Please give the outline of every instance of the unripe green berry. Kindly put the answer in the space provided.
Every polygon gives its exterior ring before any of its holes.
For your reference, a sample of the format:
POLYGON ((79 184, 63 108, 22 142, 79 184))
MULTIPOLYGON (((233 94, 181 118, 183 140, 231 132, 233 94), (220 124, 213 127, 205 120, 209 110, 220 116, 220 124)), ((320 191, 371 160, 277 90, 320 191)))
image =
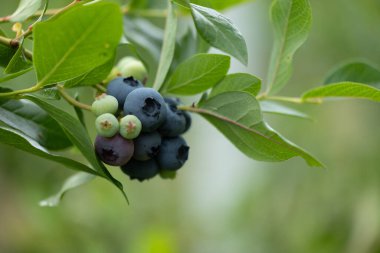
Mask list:
POLYGON ((118 108, 118 102, 116 98, 106 94, 104 93, 99 96, 97 96, 91 107, 92 112, 97 116, 99 116, 106 113, 114 114, 117 112, 118 108))
POLYGON ((125 77, 133 76, 136 79, 142 82, 147 78, 147 71, 145 67, 141 61, 133 57, 124 57, 118 62, 117 67, 121 75, 125 77))
POLYGON ((160 177, 163 179, 175 179, 176 177, 176 171, 165 170, 161 170, 159 173, 160 177))
POLYGON ((140 132, 141 132, 142 126, 141 122, 136 116, 132 115, 127 115, 121 119, 120 122, 120 135, 127 139, 133 139, 139 136, 140 132))
POLYGON ((119 123, 117 119, 114 115, 109 113, 105 113, 97 117, 95 123, 96 130, 98 134, 99 135, 105 137, 111 137, 115 135, 119 130, 119 123))

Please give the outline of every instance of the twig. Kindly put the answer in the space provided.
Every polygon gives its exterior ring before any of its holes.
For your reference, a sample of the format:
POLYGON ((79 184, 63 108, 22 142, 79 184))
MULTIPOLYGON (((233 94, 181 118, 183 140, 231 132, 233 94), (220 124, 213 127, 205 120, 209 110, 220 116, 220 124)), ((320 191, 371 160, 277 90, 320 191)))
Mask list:
POLYGON ((68 103, 76 107, 89 111, 91 111, 91 106, 80 102, 75 99, 68 94, 65 90, 63 86, 58 85, 57 87, 60 94, 68 103))

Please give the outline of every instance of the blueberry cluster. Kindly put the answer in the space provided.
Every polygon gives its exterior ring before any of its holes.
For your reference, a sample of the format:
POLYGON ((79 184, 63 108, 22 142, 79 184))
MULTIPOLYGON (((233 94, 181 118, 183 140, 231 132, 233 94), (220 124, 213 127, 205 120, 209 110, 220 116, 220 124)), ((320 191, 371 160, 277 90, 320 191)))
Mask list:
POLYGON ((95 140, 95 152, 104 163, 115 166, 121 166, 122 171, 132 179, 141 181, 152 178, 159 173, 164 178, 173 174, 182 167, 188 158, 189 148, 184 140, 180 135, 184 133, 190 128, 191 118, 188 113, 177 108, 180 102, 177 98, 163 98, 160 93, 153 89, 144 87, 141 82, 131 77, 125 78, 119 77, 111 80, 107 87, 107 94, 99 95, 92 105, 92 110, 97 117, 95 123, 98 135, 95 140))

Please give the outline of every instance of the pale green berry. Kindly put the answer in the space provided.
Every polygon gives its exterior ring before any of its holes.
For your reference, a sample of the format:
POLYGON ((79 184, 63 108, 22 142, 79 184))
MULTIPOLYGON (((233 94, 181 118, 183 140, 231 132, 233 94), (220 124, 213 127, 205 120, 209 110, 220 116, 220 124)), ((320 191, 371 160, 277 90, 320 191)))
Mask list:
POLYGON ((120 73, 123 77, 128 77, 132 76, 136 79, 143 82, 147 77, 147 71, 145 67, 141 61, 133 57, 124 57, 118 62, 117 67, 120 73))
POLYGON ((104 93, 99 96, 97 96, 91 107, 92 112, 97 116, 107 113, 114 114, 117 112, 118 108, 118 102, 116 98, 106 94, 104 93))
POLYGON ((159 174, 162 179, 175 179, 176 177, 176 171, 164 170, 160 170, 159 174))
POLYGON ((142 126, 141 122, 136 116, 132 115, 125 115, 120 121, 120 135, 127 139, 133 139, 139 136, 140 132, 141 132, 142 126))
POLYGON ((111 137, 118 133, 119 129, 119 124, 118 120, 114 115, 109 113, 105 113, 97 117, 95 121, 95 127, 98 134, 99 135, 105 137, 111 137))

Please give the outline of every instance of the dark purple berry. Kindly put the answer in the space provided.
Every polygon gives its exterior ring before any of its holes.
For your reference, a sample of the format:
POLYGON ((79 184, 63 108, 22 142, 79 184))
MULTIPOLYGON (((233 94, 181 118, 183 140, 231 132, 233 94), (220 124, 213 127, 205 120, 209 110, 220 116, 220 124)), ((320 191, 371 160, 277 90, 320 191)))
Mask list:
POLYGON ((120 166, 126 164, 130 160, 133 155, 134 149, 134 145, 132 141, 125 139, 118 134, 110 138, 99 136, 96 137, 95 142, 95 150, 97 155, 104 163, 115 166, 120 166))
POLYGON ((150 133, 144 133, 134 140, 134 153, 133 158, 137 160, 142 160, 140 161, 148 160, 154 157, 158 154, 160 148, 161 142, 161 137, 159 133, 157 132, 154 132, 150 133))
POLYGON ((164 138, 162 141, 159 154, 157 156, 157 161, 161 170, 177 170, 181 168, 184 164, 188 158, 189 148, 185 141, 182 137, 177 137, 173 138, 164 138))

